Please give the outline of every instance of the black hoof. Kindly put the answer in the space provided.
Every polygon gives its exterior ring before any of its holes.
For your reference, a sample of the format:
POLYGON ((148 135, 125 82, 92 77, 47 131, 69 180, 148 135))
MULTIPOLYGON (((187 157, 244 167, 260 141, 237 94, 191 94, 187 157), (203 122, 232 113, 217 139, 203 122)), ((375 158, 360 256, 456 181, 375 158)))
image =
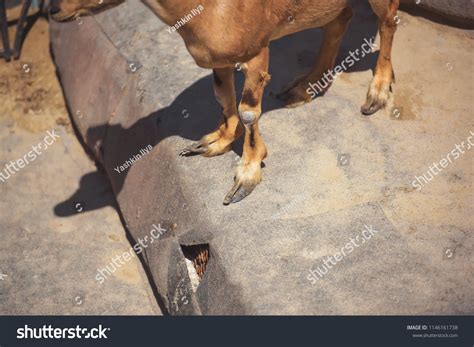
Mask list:
POLYGON ((375 113, 381 109, 382 107, 382 106, 375 102, 365 103, 361 108, 361 113, 364 115, 369 116, 375 113))
POLYGON ((235 183, 233 187, 226 196, 223 203, 224 205, 228 205, 232 203, 236 203, 242 200, 248 196, 254 189, 257 185, 243 185, 240 183, 235 183))

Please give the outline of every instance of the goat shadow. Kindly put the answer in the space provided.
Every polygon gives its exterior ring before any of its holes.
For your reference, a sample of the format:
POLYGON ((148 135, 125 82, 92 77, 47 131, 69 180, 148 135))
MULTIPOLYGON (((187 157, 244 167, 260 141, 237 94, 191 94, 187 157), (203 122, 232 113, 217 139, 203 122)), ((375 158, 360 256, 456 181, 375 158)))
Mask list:
MULTIPOLYGON (((212 73, 190 85, 168 106, 158 110, 136 121, 131 127, 125 128, 120 125, 103 124, 89 129, 85 141, 93 149, 95 139, 101 138, 99 134, 107 134, 107 149, 108 157, 114 158, 114 163, 105 163, 105 167, 116 167, 149 145, 153 147, 170 136, 178 136, 190 141, 196 141, 216 128, 222 113, 213 93, 213 79, 212 73), (184 111, 191 113, 188 118, 184 111), (114 146, 113 141, 120 145, 114 146)), ((270 47, 270 72, 272 79, 265 92, 262 105, 262 118, 269 111, 283 108, 283 103, 269 96, 271 91, 279 91, 296 77, 305 74, 314 63, 322 40, 322 31, 318 29, 311 29, 285 37, 273 42, 270 47)), ((67 217, 78 213, 76 204, 80 201, 82 213, 108 206, 117 207, 113 199, 103 199, 103 192, 98 193, 98 186, 105 183, 100 172, 85 174, 81 179, 79 188, 69 198, 55 206, 54 211, 57 216, 67 217)), ((354 17, 345 35, 336 63, 340 63, 348 56, 350 51, 360 50, 364 41, 376 36, 378 31, 377 18, 365 1, 357 1, 354 7, 354 17)), ((378 51, 366 56, 350 68, 345 73, 373 70, 378 57, 378 51)), ((115 176, 111 180, 114 192, 117 196, 122 189, 128 171, 117 173, 112 170, 115 176)), ((236 73, 236 89, 239 100, 244 81, 242 74, 236 73)), ((238 156, 242 154, 242 139, 234 143, 233 150, 238 156)), ((371 81, 367 80, 367 87, 371 81)))

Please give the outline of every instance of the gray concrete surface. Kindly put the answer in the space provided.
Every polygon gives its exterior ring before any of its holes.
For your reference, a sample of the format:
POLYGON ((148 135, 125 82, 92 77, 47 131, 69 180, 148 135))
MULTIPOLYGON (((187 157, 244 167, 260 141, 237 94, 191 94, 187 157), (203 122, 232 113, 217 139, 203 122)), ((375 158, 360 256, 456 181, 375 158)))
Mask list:
MULTIPOLYGON (((127 225, 136 240, 147 235, 153 222, 169 226, 159 241, 145 249, 145 258, 167 309, 172 314, 462 314, 474 313, 473 274, 472 151, 464 153, 418 192, 412 185, 413 178, 426 172, 431 164, 443 158, 473 130, 472 113, 472 33, 401 13, 393 57, 397 83, 394 87, 396 95, 388 109, 366 119, 360 112, 378 53, 369 54, 338 79, 326 95, 303 107, 288 111, 267 96, 271 90, 277 91, 311 65, 321 40, 320 31, 313 30, 282 39, 271 45, 271 82, 266 92, 260 128, 270 153, 265 162, 263 183, 243 202, 226 207, 221 204, 232 183, 233 171, 242 149, 239 142, 232 151, 218 158, 177 157, 182 148, 215 128, 220 110, 213 96, 211 72, 197 67, 177 34, 173 34, 144 6, 130 1, 114 9, 76 22, 53 24, 51 34, 55 59, 70 111, 84 140, 105 166, 127 225), (207 269, 195 293, 192 289, 181 245, 209 244, 211 254, 207 269), (343 257, 324 277, 312 284, 307 274, 361 233, 365 224, 377 230, 375 236, 343 257), (153 150, 123 173, 113 169, 150 144, 153 150)), ((339 61, 377 33, 376 18, 364 1, 358 3, 355 17, 343 43, 339 61)), ((237 86, 242 87, 242 75, 237 76, 237 86)))
MULTIPOLYGON (((0 116, 0 166, 2 174, 7 163, 21 159, 32 150, 32 146, 42 142, 42 147, 36 147, 40 154, 27 165, 4 182, 0 182, 0 315, 155 315, 161 312, 140 262, 135 258, 117 267, 114 273, 101 285, 96 279, 97 270, 109 265, 114 257, 130 250, 130 244, 114 205, 115 200, 105 175, 98 172, 94 164, 85 153, 72 130, 57 125, 55 133, 61 137, 46 149, 43 140, 48 131, 31 131, 19 126, 12 117, 2 112, 0 116)), ((43 113, 42 118, 51 117, 43 113)), ((51 144, 51 137, 46 140, 51 144)))
POLYGON ((401 0, 400 3, 404 6, 412 8, 419 8, 429 12, 434 13, 455 23, 462 25, 466 25, 472 28, 474 24, 474 5, 472 0, 401 0))

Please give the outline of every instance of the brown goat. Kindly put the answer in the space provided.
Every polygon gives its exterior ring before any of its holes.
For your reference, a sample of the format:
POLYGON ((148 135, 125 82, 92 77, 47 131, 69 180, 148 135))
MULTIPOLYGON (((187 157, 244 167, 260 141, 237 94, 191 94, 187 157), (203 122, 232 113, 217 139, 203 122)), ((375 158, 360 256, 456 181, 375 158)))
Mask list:
MULTIPOLYGON (((322 27, 324 31, 321 49, 313 67, 307 75, 298 79, 277 96, 290 108, 312 101, 308 86, 321 80, 326 72, 333 69, 343 36, 353 15, 349 0, 158 0, 142 0, 155 14, 182 36, 188 50, 200 67, 213 69, 215 95, 223 110, 223 118, 217 129, 183 150, 181 155, 198 154, 209 157, 222 154, 230 150, 231 144, 243 134, 245 135, 242 160, 237 170, 233 187, 225 198, 224 204, 235 203, 246 197, 261 181, 261 163, 268 153, 258 128, 263 92, 271 77, 268 73, 269 61, 269 45, 271 41, 305 29, 322 27), (237 108, 234 81, 234 67, 240 63, 246 79, 241 101, 237 108), (199 13, 183 25, 176 25, 182 17, 197 9, 199 13)), ((385 106, 389 98, 393 74, 391 59, 392 42, 396 28, 396 16, 400 0, 368 0, 379 19, 380 51, 373 79, 370 84, 366 102, 361 108, 362 114, 371 115, 385 106)), ((61 0, 51 10, 53 18, 57 20, 66 20, 102 7, 119 4, 124 0, 61 0)))

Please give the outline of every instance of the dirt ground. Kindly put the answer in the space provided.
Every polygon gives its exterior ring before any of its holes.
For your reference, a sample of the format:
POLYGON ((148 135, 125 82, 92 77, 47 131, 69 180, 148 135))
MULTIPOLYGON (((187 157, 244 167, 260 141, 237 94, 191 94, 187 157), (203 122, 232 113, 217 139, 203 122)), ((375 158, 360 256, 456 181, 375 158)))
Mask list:
MULTIPOLYGON (((0 59, 0 96, 2 100, 0 104, 0 115, 10 117, 14 119, 15 126, 33 132, 43 132, 57 125, 65 126, 67 130, 71 131, 70 123, 67 113, 63 95, 59 84, 49 50, 49 39, 48 22, 45 18, 41 17, 36 20, 31 30, 27 34, 19 60, 13 60, 7 63, 4 59, 0 59)), ((19 11, 19 7, 7 10, 7 17, 10 23, 16 23, 19 11)), ((9 25, 10 46, 14 42, 15 25, 9 25)), ((35 15, 32 11, 30 18, 35 15)))

